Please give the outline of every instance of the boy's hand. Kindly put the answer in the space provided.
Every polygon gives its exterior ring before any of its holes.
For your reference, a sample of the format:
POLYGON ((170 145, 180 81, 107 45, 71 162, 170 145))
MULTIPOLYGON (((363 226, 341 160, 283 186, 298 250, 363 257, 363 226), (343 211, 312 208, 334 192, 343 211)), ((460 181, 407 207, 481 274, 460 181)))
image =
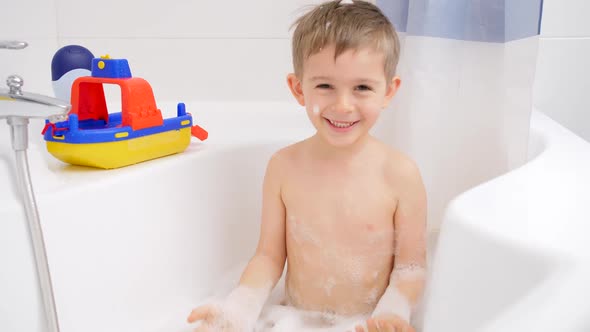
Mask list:
POLYGON ((355 326, 355 332, 415 332, 415 329, 407 322, 398 316, 394 314, 382 314, 368 319, 366 323, 367 328, 360 325, 355 326))
POLYGON ((201 321, 200 326, 194 332, 230 332, 239 331, 239 326, 235 326, 236 322, 232 322, 219 306, 215 305, 204 305, 192 310, 187 320, 190 323, 201 321))
POLYGON ((192 311, 187 320, 190 323, 200 321, 200 325, 196 332, 249 332, 254 331, 256 322, 270 291, 271 287, 253 288, 243 286, 239 286, 231 291, 223 301, 198 307, 192 311))

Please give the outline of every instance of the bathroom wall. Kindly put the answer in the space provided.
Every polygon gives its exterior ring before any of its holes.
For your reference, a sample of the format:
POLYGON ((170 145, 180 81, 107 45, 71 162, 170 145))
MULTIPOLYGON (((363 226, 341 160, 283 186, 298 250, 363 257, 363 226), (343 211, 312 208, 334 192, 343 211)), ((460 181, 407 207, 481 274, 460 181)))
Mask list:
POLYGON ((0 22, 0 40, 23 40, 28 42, 29 46, 22 50, 0 50, 0 87, 4 87, 7 76, 11 74, 20 74, 24 79, 24 90, 42 93, 51 93, 50 61, 52 56, 57 48, 58 33, 56 23, 56 4, 54 0, 21 0, 17 1, 1 0, 2 18, 0 22))
POLYGON ((129 58, 133 75, 145 78, 152 84, 157 100, 291 100, 285 81, 286 74, 291 70, 290 43, 290 24, 306 5, 320 2, 320 0, 293 0, 285 1, 265 0, 247 1, 237 0, 215 1, 168 1, 164 7, 163 2, 135 0, 124 1, 106 0, 100 2, 71 0, 25 0, 10 2, 10 15, 5 15, 0 23, 0 39, 24 39, 30 43, 29 49, 21 51, 0 51, 0 78, 3 82, 9 73, 18 73, 24 76, 26 90, 52 94, 50 79, 50 64, 52 56, 59 47, 70 44, 80 44, 90 49, 96 56, 108 54, 112 57, 129 58))
POLYGON ((590 13, 590 2, 586 0, 544 0, 544 7, 536 75, 534 94, 534 104, 537 108, 590 142, 590 98, 587 90, 589 85, 587 81, 590 76, 590 21, 587 17, 590 13))
MULTIPOLYGON (((0 50, 0 87, 9 74, 17 73, 25 77, 25 90, 51 94, 50 61, 58 47, 73 43, 79 43, 88 47, 97 55, 108 54, 114 57, 126 57, 130 59, 133 72, 152 82, 157 99, 184 100, 189 96, 202 100, 228 99, 239 100, 291 100, 284 83, 284 75, 291 69, 288 25, 304 5, 322 1, 316 0, 196 1, 173 1, 163 9, 160 2, 133 0, 124 2, 109 0, 101 2, 66 0, 27 0, 13 1, 3 0, 3 17, 0 21, 0 39, 24 39, 30 44, 27 49, 19 51, 0 50)), ((534 105, 590 141, 590 98, 586 98, 585 79, 590 76, 590 24, 586 17, 590 10, 590 3, 585 0, 545 0, 534 91, 534 105)), ((388 1, 382 0, 379 4, 386 6, 388 1)))

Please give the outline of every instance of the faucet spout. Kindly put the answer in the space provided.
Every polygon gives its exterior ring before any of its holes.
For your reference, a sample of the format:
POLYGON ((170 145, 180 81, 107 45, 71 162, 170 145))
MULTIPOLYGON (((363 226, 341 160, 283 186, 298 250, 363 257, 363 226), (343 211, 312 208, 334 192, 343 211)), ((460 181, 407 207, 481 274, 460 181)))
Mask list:
POLYGON ((3 105, 7 107, 0 107, 0 119, 12 117, 39 118, 48 118, 57 115, 61 117, 67 115, 71 107, 70 103, 59 99, 39 94, 24 92, 21 89, 24 82, 22 78, 16 75, 10 75, 7 80, 8 90, 4 89, 0 89, 0 101, 6 101, 21 102, 46 106, 58 109, 58 114, 51 114, 43 107, 28 107, 24 110, 15 111, 10 105, 3 105))
POLYGON ((0 41, 0 49, 12 49, 17 50, 26 48, 29 45, 25 42, 23 41, 9 41, 4 40, 0 41))

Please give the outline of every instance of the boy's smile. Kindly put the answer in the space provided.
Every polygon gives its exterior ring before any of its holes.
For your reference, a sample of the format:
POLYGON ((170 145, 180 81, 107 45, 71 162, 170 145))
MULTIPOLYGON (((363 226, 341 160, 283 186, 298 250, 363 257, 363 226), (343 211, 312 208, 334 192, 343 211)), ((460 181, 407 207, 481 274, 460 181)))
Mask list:
POLYGON ((288 75, 288 82, 292 92, 300 104, 306 107, 309 118, 316 129, 319 137, 331 146, 338 147, 347 147, 363 140, 377 120, 381 110, 385 108, 394 95, 399 85, 400 80, 396 77, 392 78, 391 82, 387 82, 384 70, 384 57, 383 53, 370 47, 363 48, 356 50, 351 49, 345 51, 335 58, 335 48, 332 44, 307 58, 304 62, 301 80, 293 74, 288 75))
POLYGON ((346 132, 352 129, 353 126, 357 124, 361 120, 350 122, 335 121, 327 118, 322 118, 329 123, 331 128, 338 132, 346 132))

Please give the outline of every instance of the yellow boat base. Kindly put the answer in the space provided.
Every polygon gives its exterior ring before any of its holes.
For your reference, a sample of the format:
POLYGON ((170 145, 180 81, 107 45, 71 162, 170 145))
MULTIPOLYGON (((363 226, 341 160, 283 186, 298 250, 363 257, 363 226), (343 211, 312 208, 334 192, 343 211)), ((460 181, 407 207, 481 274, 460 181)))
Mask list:
POLYGON ((56 158, 66 163, 77 165, 109 169, 122 167, 165 156, 181 152, 185 150, 190 143, 191 137, 190 127, 135 138, 112 142, 80 144, 46 141, 48 151, 56 158))

